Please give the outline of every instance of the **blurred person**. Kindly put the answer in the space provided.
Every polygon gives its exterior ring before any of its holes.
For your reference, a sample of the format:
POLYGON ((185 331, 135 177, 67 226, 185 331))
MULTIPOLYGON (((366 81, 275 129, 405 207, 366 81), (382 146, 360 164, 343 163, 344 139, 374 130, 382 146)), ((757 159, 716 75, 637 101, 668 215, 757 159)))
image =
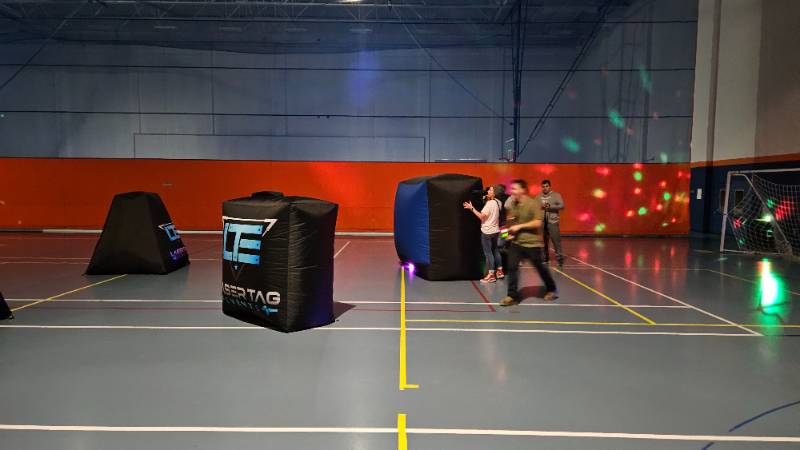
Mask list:
POLYGON ((547 267, 542 260, 542 249, 544 245, 543 234, 543 225, 544 211, 539 200, 529 197, 527 184, 524 180, 518 179, 511 182, 511 197, 508 212, 508 220, 513 223, 508 229, 510 243, 508 247, 508 287, 507 296, 500 302, 500 306, 509 306, 517 304, 522 300, 518 289, 519 277, 519 264, 524 259, 528 259, 537 271, 545 286, 544 300, 551 301, 556 300, 556 285, 547 267))

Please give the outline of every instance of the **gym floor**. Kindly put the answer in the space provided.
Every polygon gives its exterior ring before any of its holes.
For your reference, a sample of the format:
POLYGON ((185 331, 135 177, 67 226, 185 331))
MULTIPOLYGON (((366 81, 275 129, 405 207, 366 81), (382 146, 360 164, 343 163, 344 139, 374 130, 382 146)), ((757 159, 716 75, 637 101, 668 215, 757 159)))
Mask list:
POLYGON ((288 335, 258 328, 222 315, 220 301, 220 236, 184 235, 192 265, 166 276, 83 276, 97 236, 0 233, 0 289, 16 312, 16 320, 0 322, 0 449, 301 449, 382 449, 403 447, 422 449, 786 449, 800 447, 800 271, 796 263, 717 253, 712 240, 680 238, 566 238, 566 266, 554 274, 561 298, 546 305, 535 270, 522 268, 528 299, 518 307, 497 307, 506 283, 429 282, 401 272, 391 238, 337 238, 335 286, 337 321, 328 327, 288 335))

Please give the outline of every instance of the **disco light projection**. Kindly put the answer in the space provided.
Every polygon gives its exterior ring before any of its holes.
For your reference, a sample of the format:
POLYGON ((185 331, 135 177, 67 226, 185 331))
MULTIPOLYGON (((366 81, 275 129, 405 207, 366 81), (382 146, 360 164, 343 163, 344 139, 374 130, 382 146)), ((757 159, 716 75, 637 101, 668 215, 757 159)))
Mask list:
POLYGON ((588 222, 591 218, 591 214, 587 213, 583 213, 579 215, 578 220, 582 222, 588 222))
POLYGON ((638 195, 642 193, 642 189, 640 187, 636 187, 633 192, 636 195, 638 195))
POLYGON ((610 173, 610 169, 607 167, 597 167, 595 170, 597 174, 604 176, 608 176, 610 173))
POLYGON ((643 176, 642 172, 637 170, 633 174, 633 178, 638 182, 642 181, 643 177, 643 176))
POLYGON ((676 217, 672 217, 670 221, 673 224, 677 223, 677 219, 676 217))
POLYGON ((599 188, 597 188, 593 190, 592 194, 595 198, 602 199, 606 197, 607 195, 607 193, 601 189, 599 188))
POLYGON ((578 153, 581 149, 581 145, 573 138, 568 136, 561 139, 562 146, 572 153, 578 153))
POLYGON ((760 308, 765 309, 775 306, 780 303, 780 295, 782 291, 781 282, 772 271, 771 262, 765 258, 760 263, 761 266, 759 284, 760 298, 760 308))
POLYGON ((625 127, 625 122, 617 110, 611 108, 608 113, 609 119, 612 124, 617 128, 621 129, 625 127))
POLYGON ((772 222, 773 218, 771 214, 765 214, 765 215, 758 219, 755 219, 758 221, 768 223, 772 222))
POLYGON ((663 207, 663 205, 661 204, 657 204, 656 209, 658 211, 662 211, 663 207))
POLYGON ((648 209, 646 207, 642 206, 638 209, 638 215, 645 215, 648 213, 648 209))
POLYGON ((601 146, 602 144, 602 139, 599 138, 595 138, 593 141, 594 144, 598 146, 601 146))
POLYGON ((634 216, 635 214, 634 210, 628 210, 626 214, 626 217, 630 218, 634 216))
POLYGON ((667 184, 666 180, 662 180, 659 184, 660 188, 666 188, 667 184))
POLYGON ((665 201, 669 201, 671 198, 671 194, 668 192, 664 192, 662 197, 665 201))
POLYGON ((412 275, 414 274, 415 270, 416 269, 414 264, 410 262, 406 264, 405 267, 408 271, 409 274, 412 275))
POLYGON ((659 156, 662 163, 668 163, 669 161, 669 157, 667 153, 665 152, 661 152, 659 156))
POLYGON ((775 206, 775 202, 773 199, 769 198, 768 197, 766 204, 767 202, 767 206, 769 209, 773 209, 775 206))
POLYGON ((644 89, 649 93, 652 93, 652 80, 650 74, 643 65, 639 67, 639 72, 640 80, 644 89))
POLYGON ((602 223, 598 223, 594 228, 595 232, 602 232, 605 230, 606 226, 606 225, 602 223))
POLYGON ((633 129, 634 128, 628 127, 626 129, 626 134, 629 136, 633 136, 635 134, 635 130, 633 129))
POLYGON ((669 223, 665 222, 662 222, 661 225, 661 227, 665 227, 669 226, 669 223))

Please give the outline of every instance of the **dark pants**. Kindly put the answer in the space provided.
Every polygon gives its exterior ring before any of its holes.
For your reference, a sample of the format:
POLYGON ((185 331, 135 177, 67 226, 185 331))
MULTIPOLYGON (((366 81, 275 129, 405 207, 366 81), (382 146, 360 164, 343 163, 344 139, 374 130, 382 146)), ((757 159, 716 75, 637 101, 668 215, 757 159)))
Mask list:
POLYGON ((486 265, 487 271, 494 271, 498 268, 502 268, 502 258, 499 251, 498 242, 499 233, 491 234, 485 234, 481 233, 481 241, 483 250, 486 260, 486 265))
POLYGON ((528 259, 534 266, 545 285, 546 292, 553 292, 557 289, 555 283, 548 268, 542 261, 542 247, 522 247, 512 242, 508 247, 508 266, 507 270, 508 288, 508 296, 517 301, 522 300, 518 290, 519 276, 519 266, 523 259, 528 259))
POLYGON ((559 264, 563 264, 564 257, 563 257, 560 234, 559 223, 546 223, 544 231, 544 259, 545 261, 549 260, 549 244, 551 240, 555 249, 556 257, 559 264))

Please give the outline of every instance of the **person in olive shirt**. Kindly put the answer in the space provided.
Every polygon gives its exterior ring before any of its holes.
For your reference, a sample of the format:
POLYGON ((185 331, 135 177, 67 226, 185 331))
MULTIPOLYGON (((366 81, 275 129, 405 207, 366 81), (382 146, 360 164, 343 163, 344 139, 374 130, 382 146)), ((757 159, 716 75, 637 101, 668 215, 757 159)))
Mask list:
POLYGON ((547 266, 542 261, 542 250, 544 246, 543 235, 543 211, 541 202, 529 196, 527 184, 523 179, 513 180, 511 186, 511 199, 507 202, 508 214, 508 220, 513 223, 509 228, 508 264, 507 271, 508 287, 507 296, 500 302, 500 306, 508 306, 518 304, 522 300, 518 289, 519 277, 519 264, 524 259, 530 260, 544 283, 546 289, 544 297, 545 301, 553 301, 556 297, 556 285, 547 266))

